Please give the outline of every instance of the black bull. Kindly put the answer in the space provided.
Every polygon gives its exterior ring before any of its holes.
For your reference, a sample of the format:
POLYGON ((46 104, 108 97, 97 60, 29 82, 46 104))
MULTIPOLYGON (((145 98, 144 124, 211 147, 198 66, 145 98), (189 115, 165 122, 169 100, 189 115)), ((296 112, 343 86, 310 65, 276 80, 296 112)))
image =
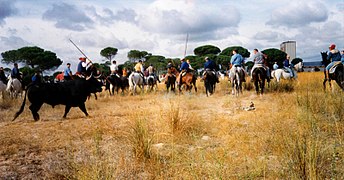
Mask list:
POLYGON ((39 120, 39 116, 38 112, 41 107, 43 103, 47 103, 53 107, 57 105, 65 105, 65 112, 62 118, 66 118, 68 112, 70 111, 71 107, 79 107, 83 113, 84 112, 87 117, 88 115, 85 105, 87 98, 91 93, 102 92, 102 83, 92 76, 86 79, 82 78, 78 78, 74 80, 58 83, 44 83, 37 85, 29 85, 24 98, 23 102, 19 111, 15 115, 13 121, 23 112, 25 104, 26 98, 26 93, 28 98, 31 103, 30 107, 33 117, 35 121, 39 120))

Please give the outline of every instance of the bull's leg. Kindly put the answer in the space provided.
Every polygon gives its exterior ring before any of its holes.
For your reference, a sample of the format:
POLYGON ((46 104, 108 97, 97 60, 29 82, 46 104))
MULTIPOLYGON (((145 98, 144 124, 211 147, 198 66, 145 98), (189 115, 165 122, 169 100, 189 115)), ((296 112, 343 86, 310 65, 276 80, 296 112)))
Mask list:
POLYGON ((83 113, 87 116, 90 114, 88 114, 84 103, 83 103, 79 105, 79 109, 80 108, 82 112, 85 112, 83 113))
POLYGON ((70 105, 66 105, 65 108, 65 112, 63 116, 63 118, 67 118, 66 117, 71 108, 71 106, 70 105))
POLYGON ((31 104, 29 108, 31 110, 34 120, 37 121, 40 119, 38 112, 41 107, 43 104, 44 103, 34 103, 36 104, 31 104))

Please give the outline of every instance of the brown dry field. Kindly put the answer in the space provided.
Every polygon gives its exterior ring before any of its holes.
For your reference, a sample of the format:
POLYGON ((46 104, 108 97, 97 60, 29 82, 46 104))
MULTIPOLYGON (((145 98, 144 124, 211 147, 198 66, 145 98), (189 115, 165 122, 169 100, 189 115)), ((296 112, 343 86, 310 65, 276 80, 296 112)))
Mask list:
POLYGON ((284 81, 280 84, 272 83, 266 94, 258 97, 253 90, 245 90, 238 98, 230 95, 229 83, 226 78, 218 84, 215 94, 210 97, 205 96, 203 83, 198 82, 198 92, 180 94, 166 93, 162 83, 156 92, 144 93, 134 96, 125 94, 110 96, 105 91, 98 95, 98 101, 93 96, 85 103, 90 116, 86 117, 78 108, 72 108, 66 119, 62 118, 64 106, 53 107, 44 104, 39 113, 42 120, 34 122, 27 103, 23 113, 12 123, 11 118, 19 108, 22 100, 0 100, 0 179, 344 179, 344 140, 344 94, 334 82, 334 91, 322 89, 322 73, 300 73, 297 81, 284 81), (243 109, 253 102, 256 109, 250 112, 243 109))

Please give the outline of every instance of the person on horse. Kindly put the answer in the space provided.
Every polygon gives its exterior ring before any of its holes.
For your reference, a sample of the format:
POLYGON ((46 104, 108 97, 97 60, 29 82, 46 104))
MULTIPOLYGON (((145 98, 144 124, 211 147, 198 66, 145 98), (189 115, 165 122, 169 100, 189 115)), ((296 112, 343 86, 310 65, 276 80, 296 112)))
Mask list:
POLYGON ((4 72, 4 71, 3 67, 0 67, 0 81, 1 81, 5 84, 7 84, 7 78, 4 72))
POLYGON ((14 66, 11 72, 11 78, 13 79, 17 79, 21 81, 21 75, 19 70, 18 65, 17 63, 14 63, 14 66))
POLYGON ((330 50, 328 54, 327 59, 329 61, 331 61, 331 63, 329 63, 326 67, 326 78, 329 79, 329 70, 334 66, 336 62, 341 62, 341 56, 339 50, 335 49, 336 47, 336 45, 335 44, 331 44, 329 47, 329 51, 330 50))
POLYGON ((143 65, 142 60, 139 60, 137 64, 136 64, 134 68, 135 70, 135 72, 139 73, 143 79, 143 83, 146 84, 145 82, 144 73, 144 69, 143 65))
POLYGON ((344 50, 342 50, 341 53, 341 61, 344 65, 344 50))
MULTIPOLYGON (((169 60, 166 68, 167 72, 165 76, 165 80, 166 79, 170 76, 175 76, 175 73, 174 75, 175 72, 172 72, 176 70, 174 67, 174 66, 171 60, 169 60)), ((167 81, 165 81, 165 84, 167 84, 167 81)))
POLYGON ((243 57, 239 54, 237 49, 234 49, 232 53, 233 53, 232 57, 231 58, 231 68, 230 70, 231 72, 240 71, 240 70, 244 72, 244 75, 242 79, 242 82, 246 82, 245 78, 246 74, 246 72, 243 68, 244 61, 243 57))
POLYGON ((186 73, 190 72, 189 65, 185 60, 184 58, 179 61, 181 61, 180 72, 178 79, 179 79, 178 85, 180 86, 182 83, 182 78, 185 74, 186 76, 186 73))
POLYGON ((155 80, 157 80, 160 84, 160 81, 155 72, 155 68, 154 68, 153 64, 149 64, 151 65, 147 68, 147 70, 149 74, 149 76, 153 76, 155 80))
POLYGON ((33 76, 32 76, 31 80, 33 85, 38 85, 42 83, 42 79, 40 73, 41 72, 37 70, 33 76))
POLYGON ((253 55, 254 61, 253 59, 254 63, 254 66, 252 67, 251 74, 251 82, 253 82, 253 80, 252 75, 255 69, 259 67, 262 67, 266 73, 268 78, 269 76, 267 69, 267 65, 266 67, 265 62, 264 54, 260 52, 259 51, 258 49, 254 49, 253 51, 254 57, 253 55))
POLYGON ((111 65, 110 66, 110 72, 111 72, 110 76, 113 77, 115 76, 120 77, 118 74, 118 67, 115 60, 113 60, 111 65))
POLYGON ((194 70, 191 65, 190 62, 190 60, 188 59, 185 61, 188 63, 189 67, 190 70, 193 71, 194 71, 194 70))
POLYGON ((291 56, 287 55, 285 60, 283 62, 284 69, 286 69, 290 74, 291 79, 294 75, 292 68, 293 68, 291 64, 290 63, 290 57, 291 56))
POLYGON ((277 70, 279 67, 276 61, 273 66, 273 70, 277 70))
POLYGON ((79 58, 80 62, 78 63, 76 75, 81 78, 85 78, 86 76, 86 71, 91 65, 92 64, 90 60, 89 60, 85 57, 81 57, 79 58))
POLYGON ((70 68, 71 64, 69 63, 67 63, 67 67, 65 68, 63 73, 64 77, 64 80, 67 81, 68 81, 73 79, 72 72, 70 68))
POLYGON ((216 77, 216 82, 219 83, 218 75, 217 74, 216 69, 217 71, 217 66, 215 62, 208 57, 205 57, 205 61, 206 61, 204 64, 204 71, 203 75, 204 77, 205 73, 209 72, 213 72, 216 77))

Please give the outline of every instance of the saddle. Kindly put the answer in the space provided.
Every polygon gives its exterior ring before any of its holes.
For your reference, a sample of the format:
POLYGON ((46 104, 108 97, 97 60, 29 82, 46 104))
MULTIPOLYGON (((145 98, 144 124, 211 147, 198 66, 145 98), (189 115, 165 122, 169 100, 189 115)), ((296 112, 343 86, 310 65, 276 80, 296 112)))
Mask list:
POLYGON ((329 69, 329 74, 331 74, 335 73, 336 68, 342 66, 343 68, 343 65, 341 61, 336 61, 338 62, 335 62, 333 66, 329 69))
POLYGON ((282 70, 286 73, 290 73, 286 68, 282 68, 282 70))

